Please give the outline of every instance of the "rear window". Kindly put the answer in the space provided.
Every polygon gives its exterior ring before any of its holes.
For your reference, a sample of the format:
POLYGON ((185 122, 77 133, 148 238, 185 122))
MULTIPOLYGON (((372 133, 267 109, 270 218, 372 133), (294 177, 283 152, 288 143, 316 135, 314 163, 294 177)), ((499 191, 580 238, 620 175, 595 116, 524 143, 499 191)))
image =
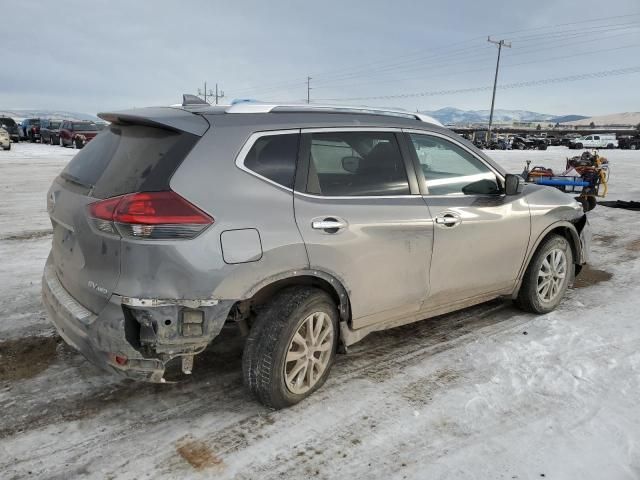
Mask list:
POLYGON ((16 126, 16 122, 11 118, 4 117, 0 118, 0 124, 3 124, 11 127, 16 126))
POLYGON ((154 127, 134 125, 129 126, 111 125, 92 140, 71 160, 61 175, 63 179, 92 189, 91 195, 98 198, 106 198, 141 191, 156 191, 168 189, 170 177, 200 137, 188 133, 172 131, 154 127))

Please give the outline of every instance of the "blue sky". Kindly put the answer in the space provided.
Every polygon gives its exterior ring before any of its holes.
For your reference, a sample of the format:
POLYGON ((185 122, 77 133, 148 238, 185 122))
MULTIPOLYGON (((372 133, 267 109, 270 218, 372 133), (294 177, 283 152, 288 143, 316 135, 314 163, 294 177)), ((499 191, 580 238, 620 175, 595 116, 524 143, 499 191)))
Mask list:
MULTIPOLYGON (((113 109, 177 103, 185 91, 195 93, 205 80, 220 83, 228 98, 254 98, 267 101, 300 101, 306 98, 306 76, 311 75, 311 100, 342 99, 341 103, 431 110, 447 106, 469 109, 489 109, 491 91, 480 91, 443 95, 373 99, 369 97, 481 87, 492 85, 497 49, 486 41, 487 34, 512 41, 512 49, 504 49, 499 83, 506 84, 640 66, 640 4, 638 0, 528 1, 465 0, 451 1, 295 1, 142 1, 106 0, 45 2, 0 0, 3 20, 0 35, 3 65, 0 69, 0 109, 21 108, 56 109, 91 113, 113 109)), ((497 92, 496 108, 522 109, 554 114, 577 113, 588 115, 640 110, 639 73, 505 90, 497 92)))

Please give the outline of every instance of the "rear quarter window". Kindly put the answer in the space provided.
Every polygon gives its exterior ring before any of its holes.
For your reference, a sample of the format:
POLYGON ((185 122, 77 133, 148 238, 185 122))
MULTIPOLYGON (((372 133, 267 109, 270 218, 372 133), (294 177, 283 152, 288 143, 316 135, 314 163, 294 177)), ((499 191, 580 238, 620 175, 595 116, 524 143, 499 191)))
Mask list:
POLYGON ((293 188, 299 140, 299 134, 278 134, 276 135, 265 135, 258 138, 254 143, 244 160, 244 166, 259 175, 287 188, 293 188))
POLYGON ((168 189, 171 176, 200 137, 195 135, 158 128, 138 125, 112 125, 101 132, 82 149, 67 166, 60 176, 64 179, 91 188, 91 195, 98 198, 106 198, 141 191, 158 191, 168 189))

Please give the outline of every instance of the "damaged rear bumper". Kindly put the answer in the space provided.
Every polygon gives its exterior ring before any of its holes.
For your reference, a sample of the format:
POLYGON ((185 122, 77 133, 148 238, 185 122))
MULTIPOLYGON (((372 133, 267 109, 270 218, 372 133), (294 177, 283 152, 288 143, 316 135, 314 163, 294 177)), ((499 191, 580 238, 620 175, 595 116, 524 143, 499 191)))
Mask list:
POLYGON ((65 342, 80 352, 93 364, 105 370, 133 379, 154 382, 163 382, 166 364, 176 357, 193 356, 201 351, 218 335, 224 324, 234 301, 162 300, 164 301, 134 299, 113 294, 106 306, 97 314, 90 311, 74 299, 59 281, 50 258, 45 267, 42 282, 42 298, 50 319, 65 342))

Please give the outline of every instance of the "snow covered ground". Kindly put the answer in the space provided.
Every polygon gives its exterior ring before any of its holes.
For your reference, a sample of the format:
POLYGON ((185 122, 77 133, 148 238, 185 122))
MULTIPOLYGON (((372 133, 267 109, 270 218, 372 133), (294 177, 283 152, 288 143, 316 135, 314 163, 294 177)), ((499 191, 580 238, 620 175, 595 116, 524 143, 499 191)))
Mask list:
MULTIPOLYGON (((51 241, 44 197, 49 183, 75 152, 58 147, 20 143, 0 157, 0 478, 176 478, 302 478, 609 479, 640 479, 640 213, 599 207, 590 214, 595 236, 591 267, 556 312, 541 317, 521 313, 508 303, 497 301, 420 323, 372 335, 338 361, 327 384, 310 399, 288 410, 273 412, 250 400, 243 391, 240 368, 241 342, 231 333, 224 334, 197 362, 192 380, 182 384, 158 385, 131 383, 99 371, 60 341, 46 319, 39 298, 40 273, 51 241)), ((612 167, 609 199, 640 200, 640 152, 607 151, 612 167)), ((520 172, 526 159, 560 168, 570 152, 562 147, 540 152, 489 152, 508 170, 520 172)))

